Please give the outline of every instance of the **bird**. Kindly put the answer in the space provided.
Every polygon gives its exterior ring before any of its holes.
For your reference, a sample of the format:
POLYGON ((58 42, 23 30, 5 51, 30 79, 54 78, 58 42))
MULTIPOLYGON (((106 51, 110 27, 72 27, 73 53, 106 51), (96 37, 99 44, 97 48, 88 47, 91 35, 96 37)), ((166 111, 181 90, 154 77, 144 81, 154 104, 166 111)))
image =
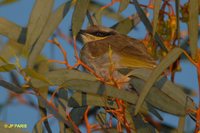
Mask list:
POLYGON ((92 25, 87 28, 87 29, 79 31, 79 36, 82 41, 84 45, 81 50, 80 53, 80 57, 83 62, 87 65, 96 73, 105 79, 105 81, 109 83, 114 84, 113 82, 116 81, 119 89, 124 88, 122 89, 126 89, 130 88, 128 82, 130 79, 129 77, 119 72, 121 71, 118 70, 127 69, 132 69, 143 68, 152 69, 156 67, 156 60, 148 53, 146 48, 144 44, 139 40, 120 33, 113 29, 104 26, 96 25, 92 25))

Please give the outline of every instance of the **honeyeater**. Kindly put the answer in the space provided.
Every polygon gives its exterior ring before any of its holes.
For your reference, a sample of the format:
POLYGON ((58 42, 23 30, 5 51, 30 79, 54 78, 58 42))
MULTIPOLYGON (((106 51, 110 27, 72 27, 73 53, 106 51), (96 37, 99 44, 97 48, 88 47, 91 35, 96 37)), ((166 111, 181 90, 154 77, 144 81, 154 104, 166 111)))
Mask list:
POLYGON ((83 41, 84 45, 80 52, 81 60, 97 73, 99 75, 102 77, 108 82, 111 78, 116 81, 120 82, 120 81, 124 81, 120 86, 120 88, 127 88, 127 84, 123 83, 128 82, 129 78, 119 72, 118 70, 123 69, 147 68, 151 69, 155 67, 156 66, 156 62, 154 58, 148 53, 146 48, 142 42, 141 41, 123 34, 121 34, 115 30, 106 27, 94 25, 93 26, 89 26, 86 30, 80 30, 79 35, 83 41), (112 65, 112 70, 111 68, 112 65))

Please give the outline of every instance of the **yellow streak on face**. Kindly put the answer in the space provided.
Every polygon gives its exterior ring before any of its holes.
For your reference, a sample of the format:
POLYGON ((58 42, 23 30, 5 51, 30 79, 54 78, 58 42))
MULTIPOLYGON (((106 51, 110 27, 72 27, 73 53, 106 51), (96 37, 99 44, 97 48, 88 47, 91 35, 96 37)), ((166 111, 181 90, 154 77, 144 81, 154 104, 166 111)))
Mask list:
POLYGON ((100 40, 107 38, 105 37, 107 36, 103 37, 100 37, 89 34, 85 33, 81 35, 81 37, 84 43, 85 44, 89 42, 100 40))

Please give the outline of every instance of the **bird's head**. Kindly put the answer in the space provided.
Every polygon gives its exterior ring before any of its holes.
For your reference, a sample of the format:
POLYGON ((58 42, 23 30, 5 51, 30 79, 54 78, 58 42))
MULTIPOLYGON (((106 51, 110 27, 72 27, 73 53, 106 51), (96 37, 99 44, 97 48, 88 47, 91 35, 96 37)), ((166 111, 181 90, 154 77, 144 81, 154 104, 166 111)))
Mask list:
POLYGON ((99 26, 93 25, 95 26, 90 26, 85 30, 80 30, 79 34, 84 44, 86 44, 86 43, 95 41, 107 38, 108 37, 114 35, 119 34, 118 32, 110 28, 105 27, 101 26, 99 26))

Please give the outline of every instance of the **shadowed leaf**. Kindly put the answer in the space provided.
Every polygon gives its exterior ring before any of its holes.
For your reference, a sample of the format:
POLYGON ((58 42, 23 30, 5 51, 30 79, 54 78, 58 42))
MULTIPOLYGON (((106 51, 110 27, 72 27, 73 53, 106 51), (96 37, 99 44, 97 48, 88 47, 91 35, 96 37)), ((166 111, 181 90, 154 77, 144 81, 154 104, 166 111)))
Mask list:
POLYGON ((157 29, 157 25, 158 21, 159 12, 162 1, 163 0, 156 0, 158 1, 154 1, 153 15, 153 36, 154 36, 157 29))
POLYGON ((77 36, 78 33, 81 28, 85 18, 87 11, 90 1, 91 0, 77 0, 74 11, 72 18, 72 30, 73 36, 77 36))
POLYGON ((1 86, 7 89, 16 93, 23 93, 23 90, 17 86, 6 81, 2 80, 0 80, 0 86, 1 86))
POLYGON ((87 105, 92 106, 103 106, 101 107, 105 106, 111 108, 117 108, 117 105, 114 103, 109 103, 109 102, 106 97, 100 96, 98 95, 86 94, 78 92, 75 92, 71 98, 70 98, 68 102, 68 106, 72 107, 87 106, 87 105), (74 103, 75 102, 77 103, 74 103))
POLYGON ((199 19, 198 14, 198 2, 200 1, 196 0, 190 0, 189 3, 189 23, 188 21, 189 27, 188 26, 189 30, 189 34, 190 46, 191 54, 192 58, 196 60, 197 59, 198 45, 198 19, 199 19))
MULTIPOLYGON (((141 20, 144 24, 147 30, 152 34, 153 34, 153 28, 150 22, 142 9, 139 4, 137 0, 134 0, 134 4, 138 14, 139 15, 141 20)), ((162 49, 167 52, 168 50, 165 46, 160 38, 157 33, 155 33, 154 38, 155 40, 162 49)))
POLYGON ((43 98, 39 96, 38 95, 38 99, 42 102, 43 106, 47 108, 49 112, 55 116, 58 120, 63 122, 69 127, 75 131, 77 130, 75 128, 74 130, 72 123, 68 122, 63 116, 62 118, 62 115, 57 112, 54 108, 54 107, 51 106, 53 105, 49 105, 51 104, 47 102, 46 99, 43 98))

